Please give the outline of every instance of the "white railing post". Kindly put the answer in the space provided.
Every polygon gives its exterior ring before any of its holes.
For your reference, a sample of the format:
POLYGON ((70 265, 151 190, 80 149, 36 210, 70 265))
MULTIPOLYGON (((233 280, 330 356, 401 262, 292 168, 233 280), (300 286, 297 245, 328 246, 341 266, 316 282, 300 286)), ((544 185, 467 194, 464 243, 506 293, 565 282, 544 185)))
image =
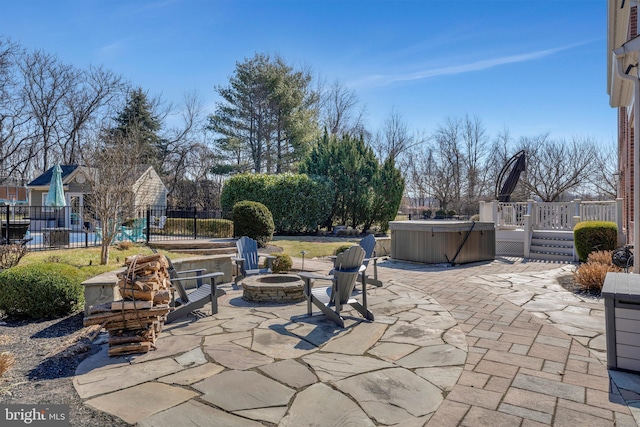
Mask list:
POLYGON ((493 201, 491 206, 492 210, 492 217, 496 227, 500 225, 502 225, 500 220, 498 206, 499 208, 499 202, 497 201, 493 201))
POLYGON ((528 214, 524 216, 524 258, 530 258, 530 252, 532 236, 532 215, 528 214))
POLYGON ((571 229, 572 231, 575 226, 575 225, 581 221, 580 209, 581 207, 581 200, 579 199, 574 199, 573 203, 574 205, 574 213, 572 219, 571 229))
MULTIPOLYGON (((531 199, 530 199, 528 200, 527 201, 527 211, 526 216, 527 214, 530 218, 529 219, 531 227, 534 227, 534 224, 538 221, 537 216, 534 210, 535 208, 535 201, 531 199)), ((525 232, 526 230, 526 220, 525 218, 525 232)))

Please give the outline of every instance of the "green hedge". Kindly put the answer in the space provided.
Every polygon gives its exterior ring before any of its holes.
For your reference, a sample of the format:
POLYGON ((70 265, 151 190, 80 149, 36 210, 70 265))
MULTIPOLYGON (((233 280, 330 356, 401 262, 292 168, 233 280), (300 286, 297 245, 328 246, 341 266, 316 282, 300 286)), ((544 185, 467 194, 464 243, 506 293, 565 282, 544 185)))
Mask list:
POLYGON ((70 265, 55 263, 41 263, 14 267, 0 273, 0 308, 8 317, 17 318, 46 319, 60 317, 73 313, 82 309, 84 305, 84 290, 81 284, 84 278, 78 269, 70 265))
POLYGON ((316 231, 319 225, 323 223, 329 217, 334 196, 333 186, 328 179, 319 177, 312 177, 302 174, 285 173, 277 175, 255 174, 245 174, 233 176, 226 181, 221 194, 221 205, 224 210, 231 210, 236 202, 248 200, 263 203, 272 214, 276 233, 281 234, 298 234, 316 231))
POLYGON ((581 221, 574 228, 574 242, 577 253, 581 261, 586 262, 589 254, 594 251, 614 250, 617 246, 617 226, 615 222, 603 221, 581 221))
MULTIPOLYGON (((197 219, 197 233, 200 237, 223 238, 230 238, 234 236, 233 221, 225 219, 197 219)), ((153 234, 175 235, 193 232, 193 218, 167 218, 164 228, 161 230, 153 230, 153 234)))

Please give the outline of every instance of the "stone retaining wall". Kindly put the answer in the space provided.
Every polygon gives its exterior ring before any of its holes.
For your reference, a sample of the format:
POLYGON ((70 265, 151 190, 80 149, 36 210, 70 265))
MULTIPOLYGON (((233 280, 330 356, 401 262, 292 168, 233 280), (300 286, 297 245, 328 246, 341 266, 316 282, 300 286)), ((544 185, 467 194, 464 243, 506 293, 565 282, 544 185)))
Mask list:
MULTIPOLYGON (((87 316, 90 307, 107 302, 117 301, 122 299, 118 289, 116 274, 124 271, 124 267, 116 270, 104 273, 89 279, 81 283, 84 287, 85 304, 84 311, 87 316)), ((208 272, 214 272, 219 271, 224 273, 224 282, 230 282, 233 280, 232 273, 232 263, 230 255, 207 255, 171 260, 177 271, 203 268, 208 272)), ((187 281, 182 284, 187 288, 195 287, 195 281, 187 281)))

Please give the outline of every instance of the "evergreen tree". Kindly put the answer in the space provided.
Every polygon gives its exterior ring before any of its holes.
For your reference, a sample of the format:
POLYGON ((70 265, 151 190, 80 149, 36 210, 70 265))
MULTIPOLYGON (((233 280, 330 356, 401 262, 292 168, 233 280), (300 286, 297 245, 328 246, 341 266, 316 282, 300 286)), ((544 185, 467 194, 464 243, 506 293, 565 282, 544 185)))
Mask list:
POLYGON ((152 104, 149 102, 147 94, 140 88, 132 91, 129 95, 125 107, 114 119, 116 126, 111 129, 111 144, 124 141, 142 155, 140 160, 144 163, 152 165, 159 172, 161 172, 161 160, 166 152, 167 146, 166 141, 159 136, 158 132, 161 128, 161 123, 158 117, 154 113, 152 104))
POLYGON ((286 172, 307 153, 309 145, 317 135, 317 112, 315 108, 317 95, 310 89, 311 77, 308 73, 295 70, 279 57, 272 58, 267 55, 257 54, 252 58, 236 64, 235 74, 230 78, 228 86, 220 86, 215 89, 224 100, 216 104, 216 111, 209 119, 209 129, 214 131, 218 135, 216 143, 221 152, 226 153, 228 159, 240 168, 250 169, 256 172, 277 173, 286 172))
POLYGON ((346 133, 339 138, 325 132, 306 158, 300 163, 300 173, 328 177, 335 185, 335 196, 330 217, 325 225, 329 227, 335 223, 341 223, 355 227, 362 227, 365 231, 377 222, 385 231, 388 225, 388 221, 394 219, 400 203, 404 189, 404 181, 400 173, 395 167, 393 158, 389 158, 384 164, 380 165, 371 148, 367 145, 362 137, 356 138, 346 133))

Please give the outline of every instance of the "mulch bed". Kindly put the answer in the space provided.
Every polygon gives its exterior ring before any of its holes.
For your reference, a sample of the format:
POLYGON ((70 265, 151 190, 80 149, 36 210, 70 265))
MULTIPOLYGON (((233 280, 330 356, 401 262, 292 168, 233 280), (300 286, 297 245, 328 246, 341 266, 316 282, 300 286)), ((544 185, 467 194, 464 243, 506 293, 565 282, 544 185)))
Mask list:
POLYGON ((6 404, 65 404, 70 406, 70 426, 128 426, 129 424, 118 418, 84 405, 74 389, 72 382, 76 368, 82 360, 99 350, 99 346, 92 343, 92 339, 96 332, 96 327, 83 327, 83 313, 78 313, 67 317, 45 321, 17 321, 5 319, 0 320, 0 352, 11 352, 15 358, 15 364, 0 379, 0 401, 6 404))

